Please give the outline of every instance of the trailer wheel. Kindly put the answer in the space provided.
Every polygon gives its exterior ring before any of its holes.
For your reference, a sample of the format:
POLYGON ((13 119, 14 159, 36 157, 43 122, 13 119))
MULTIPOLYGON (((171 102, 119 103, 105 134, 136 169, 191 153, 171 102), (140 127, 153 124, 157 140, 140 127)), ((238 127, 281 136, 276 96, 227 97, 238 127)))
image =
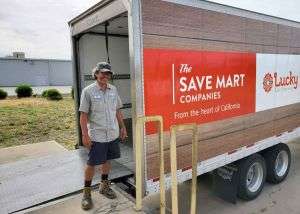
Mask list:
POLYGON ((263 188, 266 178, 266 164, 264 158, 259 154, 254 154, 242 160, 241 161, 239 165, 240 174, 239 178, 238 191, 238 197, 242 199, 247 201, 255 199, 261 192, 263 188))
POLYGON ((269 149, 264 155, 267 167, 267 178, 266 178, 269 183, 277 184, 283 181, 287 176, 289 172, 291 161, 291 153, 289 147, 285 144, 281 143, 269 149))

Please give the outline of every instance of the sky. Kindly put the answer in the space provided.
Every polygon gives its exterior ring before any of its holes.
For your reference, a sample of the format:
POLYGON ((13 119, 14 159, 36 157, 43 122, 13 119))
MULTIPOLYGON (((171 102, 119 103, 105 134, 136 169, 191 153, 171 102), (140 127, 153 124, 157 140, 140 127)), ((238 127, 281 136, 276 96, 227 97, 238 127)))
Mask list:
MULTIPOLYGON (((34 58, 71 59, 71 49, 69 28, 67 22, 99 1, 100 0, 0 0, 0 57, 10 55, 14 51, 24 51, 27 57, 34 58)), ((280 17, 295 20, 300 22, 300 0, 214 0, 211 1, 258 12, 280 17)))

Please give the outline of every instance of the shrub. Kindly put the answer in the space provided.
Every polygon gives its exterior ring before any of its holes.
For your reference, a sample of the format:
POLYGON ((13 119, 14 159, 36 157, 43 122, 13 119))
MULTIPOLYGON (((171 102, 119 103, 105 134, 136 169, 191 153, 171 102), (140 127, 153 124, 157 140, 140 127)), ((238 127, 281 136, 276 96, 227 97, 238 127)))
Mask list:
POLYGON ((48 90, 44 90, 42 93, 42 97, 47 98, 47 96, 48 90))
POLYGON ((1 89, 0 90, 0 100, 3 99, 5 99, 7 96, 7 92, 1 89))
POLYGON ((17 87, 15 90, 16 93, 18 98, 24 97, 28 97, 32 96, 32 89, 30 85, 26 84, 22 84, 18 86, 17 87))
POLYGON ((46 93, 46 95, 47 99, 52 100, 61 100, 62 98, 62 96, 60 92, 56 89, 48 89, 46 93))

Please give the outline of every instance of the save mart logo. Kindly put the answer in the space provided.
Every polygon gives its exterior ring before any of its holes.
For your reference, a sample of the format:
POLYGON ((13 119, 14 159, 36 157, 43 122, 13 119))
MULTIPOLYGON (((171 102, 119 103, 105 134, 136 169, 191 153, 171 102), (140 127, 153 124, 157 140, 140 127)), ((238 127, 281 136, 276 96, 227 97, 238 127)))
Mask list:
MULTIPOLYGON (((163 49, 144 49, 144 89, 145 115, 162 115, 164 119, 164 127, 167 131, 171 125, 178 124, 191 123, 195 122, 199 124, 251 113, 255 112, 256 76, 256 53, 239 53, 227 52, 205 51, 179 50, 163 49)), ((146 127, 146 133, 155 133, 155 127, 146 127)))

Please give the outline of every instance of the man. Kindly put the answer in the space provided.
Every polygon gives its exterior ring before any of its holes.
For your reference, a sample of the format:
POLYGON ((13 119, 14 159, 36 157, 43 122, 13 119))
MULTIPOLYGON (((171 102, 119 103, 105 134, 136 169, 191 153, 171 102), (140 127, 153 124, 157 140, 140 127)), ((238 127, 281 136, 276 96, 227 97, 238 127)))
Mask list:
POLYGON ((81 96, 79 111, 80 111, 80 122, 82 134, 82 141, 85 147, 89 149, 88 159, 85 171, 85 178, 83 196, 81 205, 84 210, 91 209, 93 205, 91 195, 91 185, 95 170, 95 166, 100 165, 101 180, 99 192, 108 198, 112 199, 116 198, 116 193, 110 188, 110 184, 108 177, 111 168, 109 160, 119 158, 120 156, 120 152, 119 143, 121 138, 122 142, 127 136, 127 132, 123 120, 123 116, 120 109, 122 107, 122 103, 117 91, 116 87, 108 83, 113 74, 110 64, 102 62, 96 65, 92 72, 92 74, 96 81, 92 84, 83 89, 81 96))

